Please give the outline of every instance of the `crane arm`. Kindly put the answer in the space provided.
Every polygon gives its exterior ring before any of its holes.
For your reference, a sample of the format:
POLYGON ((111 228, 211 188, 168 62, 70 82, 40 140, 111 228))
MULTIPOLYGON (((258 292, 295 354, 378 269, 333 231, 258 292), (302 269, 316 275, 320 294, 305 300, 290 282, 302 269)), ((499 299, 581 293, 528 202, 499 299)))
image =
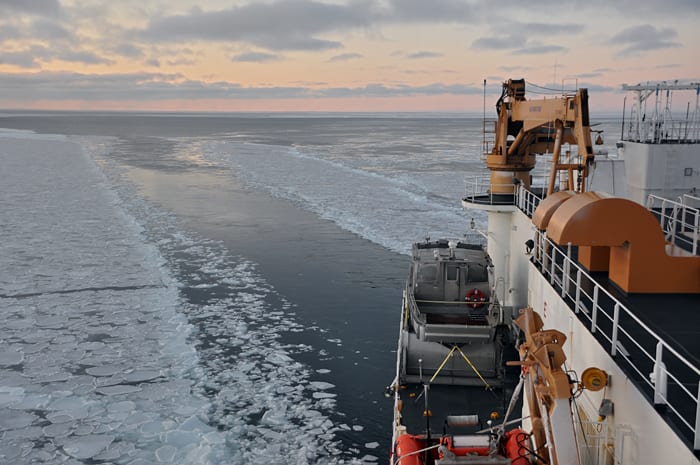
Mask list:
POLYGON ((530 172, 536 164, 536 154, 552 151, 552 165, 547 190, 548 194, 553 192, 556 188, 557 175, 562 171, 568 172, 566 189, 585 191, 585 180, 594 158, 591 141, 587 89, 580 89, 573 95, 564 94, 560 97, 547 99, 525 100, 525 81, 511 79, 503 84, 503 93, 497 104, 498 118, 496 130, 496 140, 492 150, 487 156, 487 166, 491 172, 491 192, 504 194, 513 193, 514 180, 530 187, 530 172), (560 162, 562 144, 576 145, 578 149, 578 161, 560 162), (580 184, 576 187, 575 180, 580 184))

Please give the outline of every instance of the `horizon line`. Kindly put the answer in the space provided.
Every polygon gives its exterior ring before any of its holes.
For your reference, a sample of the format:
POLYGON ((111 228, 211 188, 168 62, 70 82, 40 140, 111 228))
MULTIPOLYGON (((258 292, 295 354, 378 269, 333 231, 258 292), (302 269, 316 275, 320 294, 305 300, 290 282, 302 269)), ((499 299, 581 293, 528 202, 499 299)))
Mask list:
MULTIPOLYGON (((0 108, 0 118, 5 113, 51 113, 55 114, 76 113, 106 114, 177 115, 232 115, 305 114, 357 115, 416 115, 420 114, 441 115, 457 115, 475 117, 484 117, 484 112, 477 110, 361 110, 348 111, 342 110, 150 110, 128 109, 62 109, 30 108, 0 108)), ((608 116, 622 116, 621 111, 607 109, 593 112, 597 114, 608 116)), ((492 119, 497 116, 488 111, 485 119, 492 119)))

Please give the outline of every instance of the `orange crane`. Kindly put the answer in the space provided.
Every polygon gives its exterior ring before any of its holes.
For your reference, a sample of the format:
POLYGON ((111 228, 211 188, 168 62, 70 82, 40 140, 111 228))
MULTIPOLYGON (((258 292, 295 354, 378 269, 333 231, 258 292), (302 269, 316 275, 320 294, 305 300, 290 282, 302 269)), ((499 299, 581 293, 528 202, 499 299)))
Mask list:
POLYGON ((511 79, 503 84, 503 92, 497 103, 498 120, 496 126, 496 139, 492 150, 486 157, 487 166, 490 171, 491 192, 497 194, 513 194, 513 184, 522 183, 529 189, 531 182, 530 171, 534 168, 537 154, 552 152, 552 163, 547 190, 547 194, 554 192, 557 186, 557 175, 562 171, 568 172, 563 190, 585 191, 585 180, 594 157, 591 143, 587 88, 578 89, 574 94, 564 94, 560 97, 547 99, 525 100, 525 81, 511 79), (570 160, 560 161, 562 145, 567 143, 578 147, 578 159, 574 161, 570 160))
POLYGON ((525 342, 520 346, 521 362, 526 380, 525 387, 525 394, 530 411, 533 439, 536 451, 541 451, 536 463, 554 465, 562 464, 573 465, 580 464, 576 436, 570 403, 573 386, 562 366, 566 358, 562 347, 566 339, 564 334, 556 330, 542 330, 543 323, 539 315, 530 308, 525 308, 516 322, 525 335, 525 342))

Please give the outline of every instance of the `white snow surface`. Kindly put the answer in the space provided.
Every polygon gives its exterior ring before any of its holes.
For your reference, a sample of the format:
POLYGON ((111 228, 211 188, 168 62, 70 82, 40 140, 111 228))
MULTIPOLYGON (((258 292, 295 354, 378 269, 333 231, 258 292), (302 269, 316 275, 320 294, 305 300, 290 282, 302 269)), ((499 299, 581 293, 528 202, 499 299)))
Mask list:
POLYGON ((255 263, 231 255, 221 244, 198 237, 180 228, 176 218, 146 202, 128 180, 121 165, 110 158, 113 139, 95 137, 69 138, 3 130, 0 134, 0 166, 6 181, 0 184, 0 303, 4 320, 0 328, 0 463, 27 464, 33 463, 194 464, 265 463, 294 464, 366 462, 344 453, 336 434, 349 428, 328 419, 336 404, 333 384, 311 380, 314 371, 294 360, 294 354, 314 350, 304 344, 288 346, 278 341, 281 331, 305 331, 294 319, 292 308, 255 270, 255 263), (216 290, 206 302, 191 303, 181 294, 200 285, 216 290))
POLYGON ((197 368, 197 355, 187 339, 191 327, 178 311, 179 299, 177 286, 170 277, 158 250, 144 241, 140 227, 120 206, 121 202, 95 164, 84 154, 79 145, 57 136, 45 137, 7 131, 0 134, 0 164, 4 179, 0 186, 0 294, 3 320, 0 339, 0 463, 80 463, 84 460, 115 463, 159 463, 159 457, 167 456, 170 464, 215 463, 222 447, 206 435, 219 435, 207 422, 208 402, 192 393, 192 374, 197 368), (165 452, 157 453, 177 434, 187 435, 165 452), (184 428, 196 418, 198 428, 184 428), (158 425, 154 433, 145 430, 147 425, 158 425))

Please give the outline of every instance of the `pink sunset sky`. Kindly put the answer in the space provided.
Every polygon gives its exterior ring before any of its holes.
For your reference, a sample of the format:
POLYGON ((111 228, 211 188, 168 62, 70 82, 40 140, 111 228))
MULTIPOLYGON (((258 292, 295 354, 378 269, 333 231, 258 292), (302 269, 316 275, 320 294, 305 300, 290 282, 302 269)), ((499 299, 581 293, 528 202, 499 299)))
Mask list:
POLYGON ((623 95, 620 85, 651 81, 699 82, 700 76, 700 1, 696 0, 636 1, 464 0, 228 0, 137 0, 0 0, 0 109, 186 111, 481 111, 485 81, 489 108, 500 92, 500 83, 509 77, 524 78, 532 84, 555 88, 588 87, 593 110, 621 111, 623 95))

